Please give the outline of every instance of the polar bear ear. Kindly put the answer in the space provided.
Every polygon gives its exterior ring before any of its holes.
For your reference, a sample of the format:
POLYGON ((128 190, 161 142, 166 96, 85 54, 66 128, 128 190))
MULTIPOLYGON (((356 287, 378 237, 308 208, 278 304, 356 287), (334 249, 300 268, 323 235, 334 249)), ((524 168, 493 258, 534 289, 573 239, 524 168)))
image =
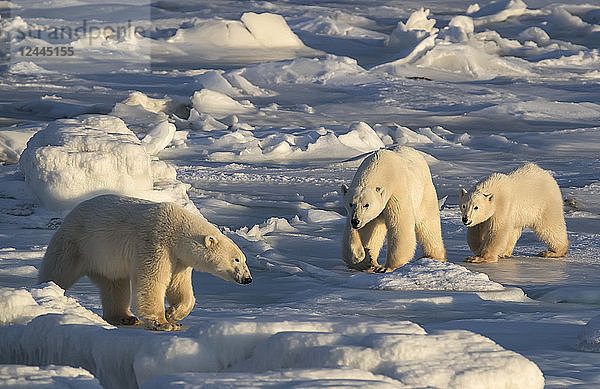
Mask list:
POLYGON ((484 194, 484 198, 485 196, 489 201, 493 201, 492 200, 494 196, 493 194, 484 194))
POLYGON ((218 239, 213 236, 207 235, 206 237, 205 235, 204 242, 206 247, 212 247, 218 243, 218 239))
POLYGON ((346 184, 342 184, 341 186, 341 190, 343 194, 343 195, 347 194, 349 188, 346 184))
POLYGON ((460 190, 460 198, 461 198, 468 193, 467 190, 461 187, 460 190))

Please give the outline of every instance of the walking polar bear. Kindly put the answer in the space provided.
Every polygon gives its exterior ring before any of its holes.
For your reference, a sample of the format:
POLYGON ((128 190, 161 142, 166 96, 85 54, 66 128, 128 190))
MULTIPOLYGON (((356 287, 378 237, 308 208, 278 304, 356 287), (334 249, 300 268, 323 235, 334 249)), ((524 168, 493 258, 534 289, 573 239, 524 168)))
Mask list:
POLYGON ((441 234, 440 217, 436 191, 433 185, 429 168, 423 156, 417 151, 408 147, 398 147, 392 151, 388 150, 377 151, 365 159, 359 167, 350 186, 342 185, 344 204, 347 211, 347 220, 343 238, 342 259, 352 268, 377 272, 387 272, 402 266, 414 257, 417 239, 422 248, 423 256, 433 258, 441 261, 445 261, 445 250, 441 234), (387 235, 387 250, 385 266, 381 266, 376 262, 387 235))
POLYGON ((167 331, 179 329, 178 322, 190 313, 195 303, 191 278, 192 270, 211 273, 225 280, 245 284, 252 282, 245 256, 235 244, 204 218, 190 213, 175 203, 156 203, 128 197, 113 195, 102 195, 80 203, 70 212, 51 240, 39 271, 38 282, 53 281, 64 289, 71 287, 80 277, 87 275, 100 289, 104 319, 113 325, 133 325, 139 322, 130 309, 131 288, 133 289, 134 309, 146 328, 152 330, 167 331), (165 297, 170 307, 165 311, 165 297))
POLYGON ((565 256, 569 246, 563 212, 562 199, 558 185, 549 172, 532 163, 528 163, 508 174, 495 173, 478 184, 469 192, 462 188, 460 194, 460 206, 463 223, 468 227, 467 238, 470 249, 476 255, 467 258, 467 262, 495 262, 501 257, 510 257, 524 227, 531 228, 540 240, 548 246, 548 250, 538 253, 543 257, 561 257, 565 256))

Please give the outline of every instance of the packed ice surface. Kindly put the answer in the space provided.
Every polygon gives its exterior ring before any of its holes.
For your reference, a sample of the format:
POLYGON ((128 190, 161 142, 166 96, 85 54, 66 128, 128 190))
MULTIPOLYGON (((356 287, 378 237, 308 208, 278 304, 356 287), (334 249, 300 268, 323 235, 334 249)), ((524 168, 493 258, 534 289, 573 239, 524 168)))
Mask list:
POLYGON ((95 385, 85 368, 105 387, 165 387, 181 385, 232 387, 403 387, 427 386, 438 387, 594 387, 600 385, 598 319, 600 259, 600 128, 600 8, 591 1, 504 0, 473 3, 451 0, 416 2, 310 2, 174 1, 113 3, 21 0, 1 3, 12 11, 0 20, 0 36, 12 52, 0 78, 0 359, 2 376, 33 386, 37 379, 95 385), (52 284, 36 285, 37 270, 48 242, 70 205, 98 190, 123 192, 160 201, 178 201, 221 227, 245 252, 255 281, 243 288, 199 272, 192 276, 197 301, 181 332, 165 334, 108 326, 103 320, 99 292, 86 277, 65 293, 52 284), (429 162, 438 194, 448 262, 418 259, 389 274, 365 274, 349 271, 339 257, 345 218, 339 186, 350 182, 357 166, 372 150, 399 144, 417 148, 429 162), (462 262, 470 253, 457 206, 459 186, 468 187, 494 171, 509 171, 529 160, 552 172, 562 190, 571 247, 567 258, 550 260, 533 257, 544 246, 527 230, 517 244, 514 258, 480 266, 462 262), (88 26, 123 28, 57 40, 47 34, 55 26, 81 27, 84 18, 88 26), (75 49, 71 57, 23 56, 26 45, 75 49), (62 203, 60 211, 50 210, 49 203, 62 203))

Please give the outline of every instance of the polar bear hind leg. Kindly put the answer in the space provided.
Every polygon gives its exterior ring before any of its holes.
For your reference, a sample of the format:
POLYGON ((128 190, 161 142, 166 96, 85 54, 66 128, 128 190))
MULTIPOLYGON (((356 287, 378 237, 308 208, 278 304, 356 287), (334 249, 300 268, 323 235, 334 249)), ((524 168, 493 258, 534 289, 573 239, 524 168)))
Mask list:
POLYGON ((545 250, 539 253, 538 256, 550 258, 555 258, 564 257, 568 250, 569 245, 562 207, 556 207, 547 210, 540 220, 540 222, 532 226, 533 231, 540 240, 548 246, 549 250, 545 250))
POLYGON ((103 308, 103 318, 109 323, 117 326, 128 325, 135 325, 141 322, 133 314, 130 309, 131 291, 129 278, 118 279, 114 280, 109 279, 103 276, 95 275, 88 276, 99 289, 103 308))
POLYGON ((60 228, 53 236, 49 244, 40 268, 38 276, 38 283, 42 283, 52 281, 65 290, 71 287, 80 278, 84 275, 80 253, 76 243, 72 240, 68 239, 64 229, 60 228))
POLYGON ((402 266, 410 261, 414 256, 416 248, 416 237, 414 216, 410 215, 395 215, 387 207, 384 211, 386 220, 386 225, 388 229, 387 234, 387 244, 386 263, 383 268, 375 269, 376 272, 384 272, 391 271, 402 266))

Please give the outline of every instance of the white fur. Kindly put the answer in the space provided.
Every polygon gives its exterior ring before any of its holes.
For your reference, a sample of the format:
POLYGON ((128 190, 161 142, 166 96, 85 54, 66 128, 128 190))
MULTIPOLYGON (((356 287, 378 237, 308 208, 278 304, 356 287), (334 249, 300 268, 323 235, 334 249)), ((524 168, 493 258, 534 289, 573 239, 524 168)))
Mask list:
POLYGON ((178 328, 177 321, 182 319, 190 313, 195 303, 191 279, 192 268, 198 271, 210 273, 229 281, 248 283, 251 279, 245 256, 235 244, 204 218, 190 213, 175 203, 157 203, 116 195, 102 195, 83 202, 72 210, 52 238, 44 257, 39 273, 39 282, 53 281, 64 289, 71 287, 80 277, 87 275, 100 289, 104 319, 111 323, 119 325, 134 324, 138 321, 130 310, 131 290, 133 290, 134 310, 148 329, 161 330, 170 330, 178 328), (166 298, 170 306, 166 312, 164 302, 166 298))
POLYGON ((399 147, 394 150, 380 150, 365 159, 358 169, 349 188, 343 184, 344 201, 348 216, 343 239, 342 258, 349 266, 362 270, 387 271, 400 267, 413 258, 418 239, 423 251, 423 256, 445 261, 445 251, 441 234, 440 218, 436 191, 433 185, 428 165, 420 153, 408 147, 399 147), (385 267, 379 266, 377 260, 386 236, 388 243, 385 267), (352 227, 352 218, 359 222, 356 226, 352 227))
POLYGON ((523 228, 531 228, 541 241, 547 245, 549 250, 541 252, 539 256, 550 257, 561 257, 565 255, 569 245, 563 211, 562 199, 559 187, 549 172, 532 163, 528 163, 508 174, 495 173, 481 182, 472 190, 468 192, 462 189, 460 195, 460 206, 464 224, 468 226, 467 241, 474 255, 466 260, 470 262, 495 262, 500 257, 510 257, 523 228))

